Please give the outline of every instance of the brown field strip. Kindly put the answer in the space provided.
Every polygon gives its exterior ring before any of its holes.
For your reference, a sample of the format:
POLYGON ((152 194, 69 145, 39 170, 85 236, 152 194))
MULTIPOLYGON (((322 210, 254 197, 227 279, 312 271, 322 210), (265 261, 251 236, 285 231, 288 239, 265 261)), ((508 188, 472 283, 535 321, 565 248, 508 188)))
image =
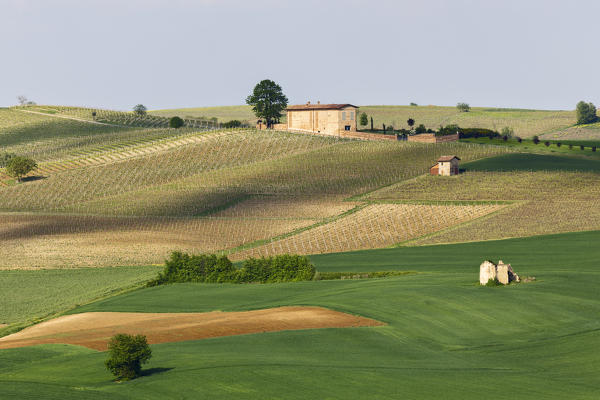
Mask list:
POLYGON ((0 338, 0 349, 4 349, 54 343, 78 345, 101 351, 107 350, 107 344, 111 336, 119 333, 138 334, 146 335, 148 342, 152 344, 202 339, 236 335, 293 330, 329 328, 366 327, 382 326, 386 324, 375 320, 319 307, 304 307, 294 306, 239 312, 177 313, 141 313, 95 312, 64 316, 32 326, 12 335, 0 338))

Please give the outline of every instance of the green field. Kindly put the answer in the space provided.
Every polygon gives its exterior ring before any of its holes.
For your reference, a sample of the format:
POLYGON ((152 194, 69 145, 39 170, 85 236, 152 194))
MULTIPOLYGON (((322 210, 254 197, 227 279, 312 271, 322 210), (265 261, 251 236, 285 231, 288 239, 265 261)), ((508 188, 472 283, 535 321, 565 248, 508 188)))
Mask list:
POLYGON ((419 273, 395 278, 348 281, 327 281, 264 285, 221 285, 179 284, 140 290, 82 307, 76 311, 111 311, 178 312, 220 310, 244 310, 285 305, 318 305, 379 319, 389 325, 376 328, 329 329, 256 334, 152 346, 154 355, 143 378, 127 383, 114 384, 102 364, 106 354, 67 345, 51 345, 0 351, 0 381, 4 395, 22 398, 43 392, 45 398, 170 398, 174 397, 243 398, 348 398, 513 399, 568 398, 595 399, 600 388, 597 345, 600 338, 600 302, 595 294, 600 277, 597 265, 600 231, 501 241, 427 247, 380 250, 313 257, 319 271, 411 269, 419 273), (485 258, 500 258, 511 263, 519 274, 537 276, 536 282, 491 288, 477 286, 478 265, 485 258))
POLYGON ((0 311, 0 324, 15 325, 26 324, 39 319, 117 292, 127 287, 137 285, 153 277, 160 268, 155 266, 147 267, 91 268, 83 269, 61 269, 0 271, 0 289, 2 296, 0 311))

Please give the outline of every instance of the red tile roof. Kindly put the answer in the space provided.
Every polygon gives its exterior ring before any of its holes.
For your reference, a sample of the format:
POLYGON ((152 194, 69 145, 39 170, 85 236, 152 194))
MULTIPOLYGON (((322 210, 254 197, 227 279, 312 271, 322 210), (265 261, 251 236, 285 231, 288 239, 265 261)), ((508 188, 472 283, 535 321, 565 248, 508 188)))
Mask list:
POLYGON ((441 162, 448 162, 454 159, 460 160, 460 158, 456 156, 442 156, 436 161, 441 162))
POLYGON ((337 109, 342 109, 347 107, 360 108, 351 104, 304 104, 302 105, 291 105, 287 107, 287 111, 306 110, 316 110, 337 109))

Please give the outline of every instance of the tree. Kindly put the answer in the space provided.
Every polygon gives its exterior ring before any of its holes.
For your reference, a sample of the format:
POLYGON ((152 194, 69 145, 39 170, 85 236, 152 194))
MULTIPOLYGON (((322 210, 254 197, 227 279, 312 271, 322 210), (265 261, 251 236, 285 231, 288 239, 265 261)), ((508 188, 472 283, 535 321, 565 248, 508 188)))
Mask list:
POLYGON ((362 126, 366 126, 368 123, 369 122, 367 114, 364 112, 362 113, 361 114, 359 120, 360 125, 362 126))
POLYGON ((283 93, 281 87, 273 81, 267 79, 260 82, 254 87, 253 93, 246 98, 246 103, 252 106, 252 109, 257 118, 265 120, 267 127, 271 127, 274 122, 278 123, 282 115, 282 111, 287 107, 288 101, 287 97, 283 93))
POLYGON ((420 124, 415 130, 416 135, 417 134, 421 134, 426 132, 427 130, 424 124, 420 124))
POLYGON ((374 128, 374 124, 373 117, 370 117, 370 124, 371 130, 372 132, 374 128))
POLYGON ((584 101, 580 101, 576 106, 577 122, 578 125, 583 124, 588 124, 593 123, 598 121, 598 117, 597 115, 596 108, 593 103, 585 103, 584 101))
POLYGON ((223 123, 222 126, 224 128, 238 128, 242 126, 242 122, 238 120, 230 120, 230 121, 223 123))
POLYGON ((415 120, 411 118, 410 117, 407 121, 407 123, 410 129, 412 130, 412 128, 414 125, 415 124, 415 120))
POLYGON ((16 97, 18 101, 20 106, 21 105, 22 106, 27 104, 28 100, 26 96, 22 95, 16 97))
POLYGON ((461 112, 468 112, 470 111, 470 107, 469 104, 465 103, 458 103, 456 107, 461 112))
POLYGON ((19 156, 11 158, 8 162, 6 166, 6 171, 10 176, 15 177, 17 181, 21 182, 22 178, 30 172, 37 168, 37 163, 32 159, 24 157, 19 156))
POLYGON ((412 103, 411 101, 410 106, 418 106, 418 104, 413 102, 412 103))
POLYGON ((503 127, 501 131, 501 136, 509 138, 513 137, 514 131, 512 128, 508 127, 503 127))
POLYGON ((143 116, 147 114, 147 109, 144 105, 140 104, 138 104, 133 108, 133 112, 139 116, 143 116))
POLYGON ((183 126, 184 124, 184 123, 183 119, 177 116, 175 116, 169 119, 169 127, 177 129, 183 126))
POLYGON ((144 335, 138 335, 118 334, 112 337, 108 345, 109 351, 109 357, 105 362, 106 368, 110 370, 117 379, 130 380, 140 376, 141 372, 141 365, 147 362, 152 357, 152 352, 144 335))

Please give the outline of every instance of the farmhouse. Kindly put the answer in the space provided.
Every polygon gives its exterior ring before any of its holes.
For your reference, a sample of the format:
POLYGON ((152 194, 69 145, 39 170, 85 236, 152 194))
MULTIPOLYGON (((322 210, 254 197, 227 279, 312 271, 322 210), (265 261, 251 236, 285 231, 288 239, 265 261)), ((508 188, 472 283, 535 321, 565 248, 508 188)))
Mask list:
POLYGON ((357 115, 358 107, 351 104, 319 104, 312 104, 308 102, 303 105, 292 105, 287 107, 287 130, 317 133, 332 135, 340 135, 344 133, 357 131, 357 115))
POLYGON ((443 156, 438 159, 436 164, 430 168, 430 175, 440 175, 444 176, 459 175, 459 162, 460 158, 456 156, 443 156))

